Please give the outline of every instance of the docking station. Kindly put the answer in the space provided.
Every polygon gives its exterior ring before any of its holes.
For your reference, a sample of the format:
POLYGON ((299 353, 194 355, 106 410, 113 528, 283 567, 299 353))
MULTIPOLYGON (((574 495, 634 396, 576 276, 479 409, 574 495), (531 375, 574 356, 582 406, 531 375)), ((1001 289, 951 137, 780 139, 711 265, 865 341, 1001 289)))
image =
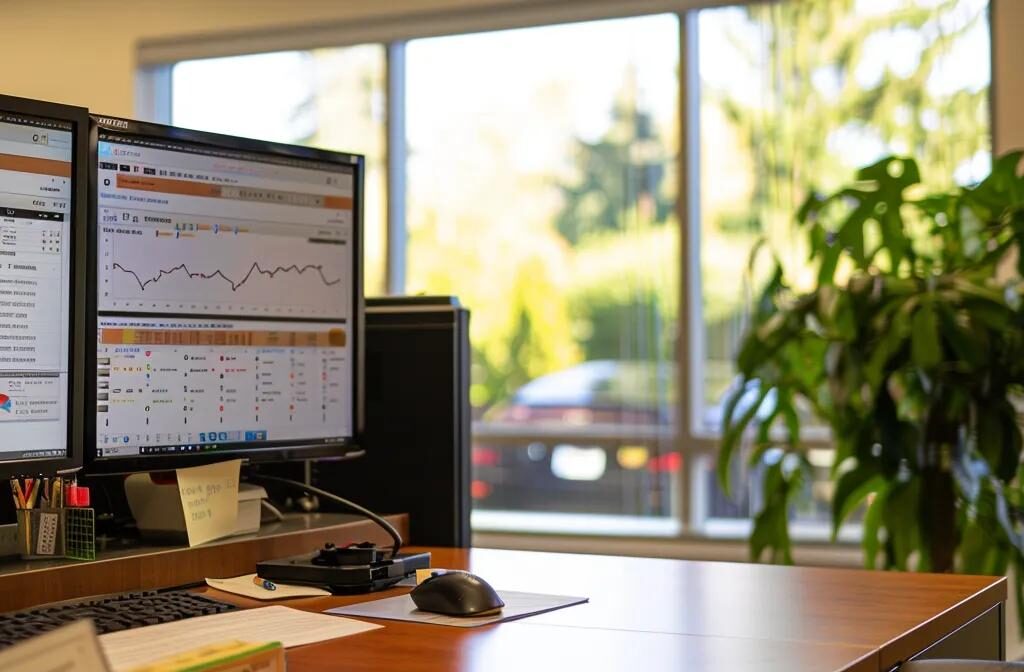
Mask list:
POLYGON ((429 552, 394 555, 390 549, 379 548, 368 542, 338 547, 330 542, 314 553, 257 563, 257 575, 261 578, 275 582, 323 587, 335 594, 370 592, 387 588, 410 576, 414 576, 417 569, 426 569, 430 567, 431 556, 429 552))

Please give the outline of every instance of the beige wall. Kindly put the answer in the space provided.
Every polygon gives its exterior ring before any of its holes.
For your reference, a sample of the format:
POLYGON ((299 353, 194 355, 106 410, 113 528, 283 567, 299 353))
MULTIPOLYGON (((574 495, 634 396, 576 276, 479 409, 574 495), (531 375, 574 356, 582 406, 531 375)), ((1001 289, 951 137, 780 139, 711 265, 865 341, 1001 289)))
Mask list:
POLYGON ((1017 148, 1024 148, 1024 51, 1021 47, 1021 36, 1024 29, 1024 3, 1020 0, 995 0, 993 9, 994 25, 994 51, 993 78, 996 83, 994 90, 995 150, 1000 153, 1017 148))
POLYGON ((133 116, 137 45, 143 40, 229 31, 259 30, 347 21, 433 10, 497 6, 494 0, 134 0, 0 0, 0 25, 4 36, 0 41, 0 93, 85 105, 97 112, 125 116, 133 116))

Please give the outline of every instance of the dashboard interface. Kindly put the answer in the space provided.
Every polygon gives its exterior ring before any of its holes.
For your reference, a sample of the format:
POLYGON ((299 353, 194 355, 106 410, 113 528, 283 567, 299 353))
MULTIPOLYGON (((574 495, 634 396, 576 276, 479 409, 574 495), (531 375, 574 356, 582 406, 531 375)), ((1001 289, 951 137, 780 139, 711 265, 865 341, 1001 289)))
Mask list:
POLYGON ((71 237, 74 135, 72 123, 0 111, 0 461, 68 456, 71 271, 72 262, 71 237))
POLYGON ((96 453, 99 458, 252 450, 279 446, 330 444, 353 436, 353 324, 357 307, 353 285, 357 251, 354 215, 357 167, 100 130, 98 137, 96 275, 97 338, 96 453))

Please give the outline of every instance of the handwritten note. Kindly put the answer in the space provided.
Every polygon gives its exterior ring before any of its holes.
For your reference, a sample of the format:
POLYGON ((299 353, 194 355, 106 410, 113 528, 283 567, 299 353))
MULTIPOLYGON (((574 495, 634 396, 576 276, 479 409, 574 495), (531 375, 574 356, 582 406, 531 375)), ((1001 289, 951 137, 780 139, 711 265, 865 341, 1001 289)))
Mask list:
POLYGON ((177 478, 189 543, 193 546, 232 535, 236 527, 238 510, 238 491, 241 459, 177 470, 177 478))

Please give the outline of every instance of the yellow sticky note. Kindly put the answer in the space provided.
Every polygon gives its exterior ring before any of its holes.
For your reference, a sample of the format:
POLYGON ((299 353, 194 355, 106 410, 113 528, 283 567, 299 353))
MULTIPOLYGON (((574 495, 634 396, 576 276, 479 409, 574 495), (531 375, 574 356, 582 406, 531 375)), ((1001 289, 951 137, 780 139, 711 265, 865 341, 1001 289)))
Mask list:
POLYGON ((189 543, 192 546, 231 535, 236 528, 238 508, 238 491, 241 460, 234 460, 219 463, 177 470, 177 478, 189 543))
POLYGON ((435 570, 428 568, 426 569, 416 569, 416 584, 418 585, 430 578, 432 574, 435 570))

